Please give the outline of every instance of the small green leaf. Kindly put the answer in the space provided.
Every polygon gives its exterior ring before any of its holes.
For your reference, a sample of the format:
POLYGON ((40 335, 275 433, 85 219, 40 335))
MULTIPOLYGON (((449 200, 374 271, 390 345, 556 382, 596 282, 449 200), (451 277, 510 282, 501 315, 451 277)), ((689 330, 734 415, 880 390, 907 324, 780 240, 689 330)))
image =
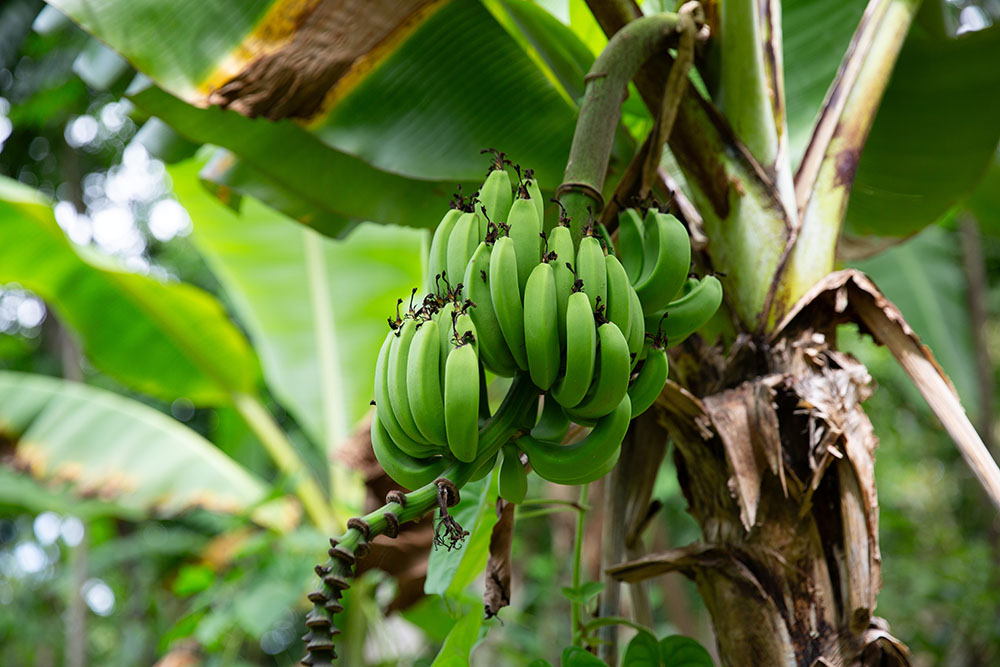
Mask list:
POLYGON ((434 661, 431 667, 468 667, 471 654, 477 641, 482 621, 482 610, 476 607, 457 622, 448 635, 442 647, 434 661))
POLYGON ((659 646, 661 664, 665 667, 714 667, 713 661, 705 648, 695 640, 685 636, 677 635, 672 635, 661 640, 659 646))
POLYGON ((626 649, 622 663, 623 667, 660 667, 660 650, 655 636, 648 632, 639 632, 630 642, 626 649))
POLYGON ((579 588, 565 587, 560 588, 562 595, 572 602, 576 602, 584 605, 602 592, 605 586, 604 582, 589 581, 591 582, 584 582, 579 588))
POLYGON ((215 574, 210 567, 203 565, 186 565, 181 567, 171 588, 175 594, 182 597, 191 595, 207 589, 215 581, 215 574))
POLYGON ((561 663, 561 667, 607 667, 607 663, 580 647, 567 647, 562 654, 561 663))

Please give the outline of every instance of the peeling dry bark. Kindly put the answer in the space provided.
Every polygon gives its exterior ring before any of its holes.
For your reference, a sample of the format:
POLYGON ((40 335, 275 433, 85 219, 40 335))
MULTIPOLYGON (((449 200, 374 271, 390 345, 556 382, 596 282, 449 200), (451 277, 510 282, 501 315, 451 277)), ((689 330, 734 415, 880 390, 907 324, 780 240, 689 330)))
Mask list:
POLYGON ((695 581, 711 615, 724 665, 909 665, 907 648, 890 634, 886 623, 872 614, 881 582, 874 462, 877 439, 862 404, 874 390, 865 366, 833 347, 836 323, 861 316, 847 307, 850 300, 836 280, 811 295, 770 342, 745 336, 737 341, 726 358, 704 348, 697 350, 702 366, 682 368, 688 389, 670 382, 657 403, 659 418, 676 444, 675 457, 681 487, 704 536, 701 542, 622 563, 607 571, 623 581, 636 581, 677 570, 695 581))

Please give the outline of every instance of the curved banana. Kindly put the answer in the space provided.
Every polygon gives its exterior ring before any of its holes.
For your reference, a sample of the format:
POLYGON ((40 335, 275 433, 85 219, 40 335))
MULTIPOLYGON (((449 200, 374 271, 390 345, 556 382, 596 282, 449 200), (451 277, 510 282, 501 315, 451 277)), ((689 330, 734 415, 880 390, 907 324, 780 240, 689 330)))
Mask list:
POLYGON ((627 273, 630 284, 634 284, 639 278, 642 272, 644 255, 643 223, 640 213, 635 209, 630 208, 622 211, 619 216, 618 239, 618 246, 621 262, 627 273))
POLYGON ((503 457, 499 473, 498 485, 500 497, 511 503, 518 504, 523 501, 527 490, 527 473, 525 468, 521 463, 519 450, 513 445, 508 443, 502 447, 503 457))
POLYGON ((407 387, 407 375, 408 359, 413 338, 416 331, 416 321, 411 317, 406 317, 398 330, 389 350, 387 380, 390 402, 393 413, 401 427, 410 438, 419 443, 429 444, 429 440, 422 435, 414 420, 409 401, 407 387))
POLYGON ((703 326, 715 313, 721 304, 723 294, 721 282, 715 277, 710 275, 699 280, 691 279, 685 287, 686 294, 668 304, 666 309, 646 318, 646 329, 652 333, 661 332, 665 335, 670 345, 676 344, 703 326), (664 312, 668 313, 666 318, 662 318, 664 312))
POLYGON ((540 441, 530 436, 521 437, 515 441, 518 447, 526 453, 535 472, 544 479, 558 484, 581 484, 596 480, 609 470, 608 463, 613 467, 629 424, 631 405, 627 394, 623 394, 617 406, 605 416, 599 420, 593 430, 580 442, 566 446, 540 441))
POLYGON ((432 319, 422 323, 414 336, 408 356, 406 378, 408 399, 413 418, 421 434, 432 443, 447 446, 447 440, 445 430, 445 412, 442 400, 441 378, 439 362, 441 353, 440 330, 437 322, 432 319))
POLYGON ((437 321, 440 337, 440 343, 439 366, 440 377, 444 378, 446 360, 449 353, 453 346, 451 342, 454 330, 454 317, 455 305, 453 301, 446 301, 433 316, 433 320, 437 321))
POLYGON ((425 292, 433 293, 437 290, 436 276, 447 270, 447 251, 451 234, 458 220, 462 214, 461 210, 452 208, 447 212, 435 230, 431 243, 427 267, 425 286, 425 292))
POLYGON ((587 295, 579 291, 571 294, 568 300, 566 315, 566 329, 568 333, 566 344, 566 361, 564 374, 552 388, 551 395, 563 408, 573 408, 583 400, 593 380, 597 347, 597 328, 587 295))
POLYGON ((452 349, 462 343, 467 343, 472 345, 478 359, 479 353, 478 331, 469 313, 467 312, 460 312, 455 319, 452 334, 449 340, 449 344, 452 349))
POLYGON ((508 236, 512 239, 516 257, 518 286, 522 296, 531 270, 541 261, 542 243, 540 235, 542 228, 535 206, 530 199, 519 198, 514 200, 508 216, 509 231, 508 236))
POLYGON ((456 459, 463 462, 475 461, 479 443, 478 420, 480 380, 478 359, 472 344, 463 344, 452 350, 448 356, 444 384, 444 420, 449 448, 456 459))
POLYGON ((495 164, 484 182, 478 194, 476 208, 479 218, 479 239, 485 239, 489 220, 495 223, 505 219, 512 203, 512 185, 508 174, 504 168, 497 168, 495 164))
POLYGON ((618 327, 612 323, 607 322, 598 327, 597 335, 599 340, 598 359, 598 366, 595 372, 596 378, 586 396, 581 403, 567 411, 572 420, 596 420, 611 412, 619 404, 622 396, 626 395, 630 373, 630 359, 627 342, 618 327))
POLYGON ((628 389, 628 393, 631 403, 631 418, 633 419, 647 410, 655 401, 663 389, 668 375, 668 358, 664 349, 659 346, 646 343, 647 353, 637 376, 628 389))
POLYGON ((641 354, 645 337, 645 322, 643 318, 642 307, 638 297, 634 290, 630 290, 630 315, 631 323, 627 339, 629 352, 631 360, 630 369, 635 367, 640 360, 641 354))
POLYGON ((463 283, 468 297, 475 305, 468 310, 476 329, 479 354, 486 368, 498 376, 511 377, 517 372, 518 368, 503 336, 491 298, 489 280, 492 245, 482 241, 468 264, 463 283))
POLYGON ((492 251, 490 261, 489 285, 493 305, 504 339, 513 358, 520 370, 528 370, 525 345, 523 309, 517 275, 517 264, 513 240, 508 236, 497 240, 492 251))
POLYGON ((530 171, 526 174, 525 187, 530 199, 535 207, 540 229, 544 227, 544 213, 545 203, 537 181, 530 171))
POLYGON ((605 313, 607 319, 618 326, 623 335, 628 338, 630 332, 632 320, 631 315, 631 295, 632 289, 626 271, 618 259, 612 253, 605 256, 607 280, 607 299, 605 313))
POLYGON ((585 236, 581 239, 577 252, 576 261, 577 277, 583 281, 583 291, 589 299, 592 311, 596 312, 599 304, 607 306, 607 271, 604 252, 598 239, 593 236, 585 236))
POLYGON ((566 345, 566 313, 567 303, 577 277, 572 267, 575 266, 575 251, 570 228, 559 224, 548 233, 548 251, 557 255, 552 263, 556 286, 557 308, 557 317, 560 345, 563 350, 566 345))
POLYGON ((548 391, 558 374, 560 362, 560 349, 557 319, 557 304, 555 280, 553 270, 548 262, 541 262, 535 266, 529 277, 525 288, 523 309, 524 313, 524 333, 527 359, 530 376, 534 384, 543 391, 548 391))
POLYGON ((690 239, 686 228, 675 216, 660 213, 651 208, 646 217, 645 241, 647 252, 644 261, 642 274, 634 287, 640 299, 645 314, 651 314, 665 307, 682 287, 690 270, 691 254, 690 239), (650 267, 649 247, 656 247, 656 257, 650 267))
POLYGON ((392 479, 405 488, 411 490, 419 488, 433 481, 443 472, 448 462, 444 457, 424 458, 415 458, 401 451, 392 440, 385 428, 381 419, 377 417, 378 409, 373 417, 371 425, 371 439, 374 453, 379 463, 385 471, 392 479))
POLYGON ((447 270, 448 282, 452 289, 457 289, 457 285, 463 280, 468 262, 475 251, 480 241, 478 216, 474 213, 463 213, 456 223, 449 240, 447 251, 447 270))
POLYGON ((557 401, 553 400, 551 396, 547 395, 537 422, 530 432, 531 436, 539 440, 557 443, 561 443, 568 433, 570 421, 557 401))
POLYGON ((392 342, 395 338, 394 332, 389 332, 376 360, 374 389, 377 414, 392 441, 407 455, 419 458, 440 454, 442 450, 438 446, 419 443, 410 438, 400 426, 392 410, 388 389, 388 366, 389 352, 392 342))

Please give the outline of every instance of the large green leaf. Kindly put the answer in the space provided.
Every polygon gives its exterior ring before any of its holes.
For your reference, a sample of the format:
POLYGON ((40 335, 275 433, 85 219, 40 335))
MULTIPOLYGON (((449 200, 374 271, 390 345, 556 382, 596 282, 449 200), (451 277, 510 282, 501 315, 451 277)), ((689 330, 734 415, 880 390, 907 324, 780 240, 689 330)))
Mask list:
POLYGON ((164 282, 118 269, 111 261, 86 248, 74 246, 62 232, 47 201, 32 190, 8 179, 0 179, 0 282, 17 282, 43 297, 61 319, 77 333, 85 353, 97 368, 142 392, 168 400, 185 397, 199 406, 227 402, 232 392, 250 392, 255 386, 257 375, 256 359, 247 341, 229 319, 216 299, 206 292, 184 283, 164 282))
POLYGON ((219 278, 254 341, 268 386, 316 443, 336 443, 368 409, 372 393, 374 360, 387 330, 385 318, 395 312, 395 301, 420 283, 426 233, 408 229, 361 224, 344 241, 333 241, 306 229, 250 197, 243 197, 237 212, 206 192, 198 181, 199 163, 193 160, 169 167, 176 194, 191 216, 194 229, 193 240, 219 278))
POLYGON ((482 624, 482 614, 480 608, 475 608, 463 616, 454 626, 447 636, 441 649, 433 662, 431 667, 467 667, 470 663, 470 657, 479 635, 480 628, 482 624))
POLYGON ((195 507, 226 513, 246 513, 267 498, 269 488, 195 432, 150 407, 105 390, 45 376, 0 371, 0 444, 11 449, 13 465, 28 469, 36 478, 67 483, 78 494, 111 500, 124 508, 167 517, 195 507))

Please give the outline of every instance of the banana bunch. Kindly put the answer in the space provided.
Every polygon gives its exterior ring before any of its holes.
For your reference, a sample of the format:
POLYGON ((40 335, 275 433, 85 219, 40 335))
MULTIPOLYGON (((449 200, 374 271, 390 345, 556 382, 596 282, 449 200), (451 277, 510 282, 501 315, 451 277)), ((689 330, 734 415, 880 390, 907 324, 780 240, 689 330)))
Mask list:
POLYGON ((473 462, 479 457, 480 427, 490 416, 484 393, 486 371, 502 377, 526 376, 544 398, 540 415, 501 447, 500 494, 512 503, 522 501, 527 485, 526 461, 543 479, 562 484, 581 484, 598 479, 615 465, 630 420, 650 407, 664 386, 668 370, 665 343, 688 335, 707 321, 721 302, 721 287, 716 278, 689 279, 690 245, 686 229, 675 217, 651 210, 644 218, 633 209, 621 215, 619 238, 623 258, 619 260, 591 225, 576 244, 565 217, 546 235, 543 230, 544 202, 532 172, 519 172, 515 188, 499 152, 484 183, 470 201, 459 196, 434 232, 424 286, 427 295, 414 307, 415 289, 406 312, 392 320, 376 364, 375 397, 376 415, 371 428, 374 452, 389 476, 411 490, 432 481, 454 461, 473 462), (593 429, 575 445, 562 445, 571 421, 593 429))

